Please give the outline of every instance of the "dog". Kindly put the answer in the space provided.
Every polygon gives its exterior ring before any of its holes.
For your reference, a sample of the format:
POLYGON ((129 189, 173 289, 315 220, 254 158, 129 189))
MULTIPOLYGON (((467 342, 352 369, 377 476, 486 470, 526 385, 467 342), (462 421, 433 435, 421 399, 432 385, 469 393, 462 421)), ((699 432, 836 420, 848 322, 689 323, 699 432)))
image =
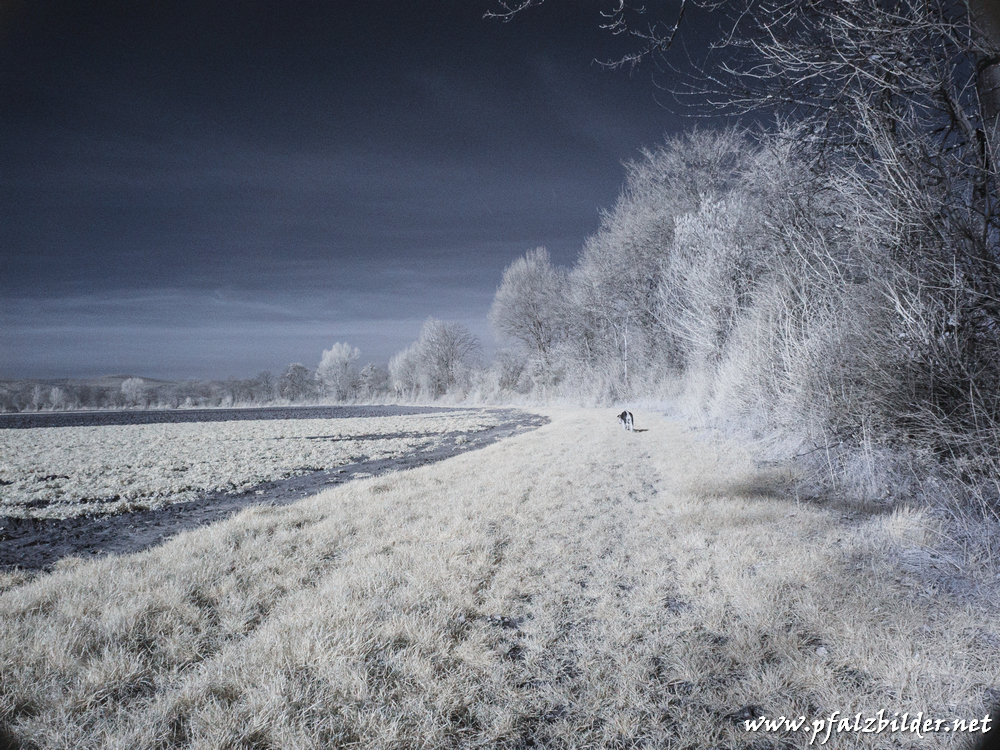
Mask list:
POLYGON ((634 432, 634 419, 632 413, 626 410, 618 416, 618 421, 627 432, 634 432))

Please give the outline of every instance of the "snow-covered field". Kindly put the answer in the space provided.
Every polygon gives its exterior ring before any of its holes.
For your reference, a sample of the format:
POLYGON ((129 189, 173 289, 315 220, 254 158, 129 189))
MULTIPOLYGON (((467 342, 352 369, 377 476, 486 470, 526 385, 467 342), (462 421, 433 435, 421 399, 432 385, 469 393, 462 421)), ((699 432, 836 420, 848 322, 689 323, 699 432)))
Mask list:
POLYGON ((19 429, 0 429, 0 515, 21 518, 65 518, 86 514, 103 514, 155 507, 168 503, 187 501, 210 491, 241 492, 265 482, 367 460, 376 460, 434 449, 447 438, 462 441, 463 436, 502 423, 501 414, 485 410, 457 410, 440 413, 347 419, 290 419, 253 421, 197 422, 19 429))

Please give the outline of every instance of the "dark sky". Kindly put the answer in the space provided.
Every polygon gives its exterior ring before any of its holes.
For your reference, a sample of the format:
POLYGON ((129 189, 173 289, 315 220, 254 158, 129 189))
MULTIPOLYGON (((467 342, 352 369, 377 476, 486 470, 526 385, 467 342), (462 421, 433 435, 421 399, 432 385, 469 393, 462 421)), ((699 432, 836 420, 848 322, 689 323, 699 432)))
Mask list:
POLYGON ((593 59, 615 57, 630 46, 600 29, 597 2, 553 0, 508 24, 481 18, 491 0, 0 0, 0 377, 82 377, 116 373, 168 378, 246 376, 299 361, 313 368, 325 347, 346 340, 361 349, 361 361, 383 361, 413 340, 426 316, 462 321, 492 347, 486 313, 505 266, 529 249, 545 244, 558 263, 570 265, 586 236, 598 227, 600 208, 612 206, 623 180, 622 161, 692 123, 668 111, 647 64, 633 72, 604 70, 593 59))

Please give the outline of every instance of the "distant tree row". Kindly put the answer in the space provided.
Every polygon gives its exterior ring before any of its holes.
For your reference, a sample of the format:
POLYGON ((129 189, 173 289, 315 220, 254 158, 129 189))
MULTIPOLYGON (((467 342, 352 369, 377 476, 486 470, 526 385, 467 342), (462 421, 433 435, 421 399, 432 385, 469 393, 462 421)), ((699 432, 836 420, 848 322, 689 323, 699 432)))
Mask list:
POLYGON ((315 371, 300 363, 290 364, 279 376, 265 370, 253 378, 204 381, 169 382, 133 377, 105 378, 95 381, 0 381, 0 411, 13 412, 84 409, 195 408, 288 404, 432 400, 445 396, 460 398, 466 395, 482 370, 479 340, 461 324, 430 319, 425 322, 415 343, 392 358, 388 367, 371 362, 358 370, 359 350, 344 342, 338 342, 323 352, 315 371))
POLYGON ((251 378, 230 378, 225 380, 170 382, 133 377, 123 378, 105 378, 95 381, 62 380, 41 382, 29 380, 0 382, 0 412, 17 412, 88 409, 201 408, 330 402, 386 400, 391 393, 388 370, 383 366, 369 363, 358 373, 353 365, 359 354, 357 349, 338 343, 324 353, 318 368, 314 371, 299 363, 291 364, 278 376, 266 370, 251 378))
POLYGON ((14 412, 53 410, 205 407, 271 403, 276 399, 274 375, 264 372, 254 378, 244 379, 231 378, 224 381, 199 381, 169 382, 138 378, 103 378, 97 381, 8 381, 0 383, 0 411, 14 412))

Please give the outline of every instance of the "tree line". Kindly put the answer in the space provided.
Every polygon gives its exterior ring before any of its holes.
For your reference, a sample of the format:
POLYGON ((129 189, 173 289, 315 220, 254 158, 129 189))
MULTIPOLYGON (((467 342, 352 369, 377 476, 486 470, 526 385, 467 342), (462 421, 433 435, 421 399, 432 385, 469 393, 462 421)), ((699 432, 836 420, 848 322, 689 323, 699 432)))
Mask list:
POLYGON ((253 377, 219 380, 172 382, 146 378, 118 376, 86 381, 63 379, 52 381, 25 380, 0 382, 0 412, 86 409, 203 408, 296 404, 432 400, 446 396, 459 399, 466 397, 473 383, 481 379, 481 346, 479 340, 462 324, 429 318, 424 324, 416 341, 391 359, 387 366, 371 362, 358 369, 359 350, 345 342, 338 342, 323 352, 315 369, 300 363, 291 363, 279 374, 263 371, 253 377))
MULTIPOLYGON (((832 484, 853 475, 871 497, 902 490, 892 466, 907 462, 912 483, 919 483, 941 466, 964 480, 979 477, 982 490, 1000 473, 1000 170, 1000 18, 990 3, 937 0, 751 0, 712 7, 735 8, 733 26, 715 48, 717 64, 696 70, 672 89, 716 113, 757 114, 756 129, 694 130, 649 150, 628 167, 625 188, 571 269, 557 269, 539 248, 508 267, 490 313, 497 330, 516 343, 517 390, 586 395, 610 402, 675 393, 700 414, 761 434, 779 435, 800 456, 822 457, 832 484)), ((605 16, 618 33, 635 29, 643 47, 627 63, 666 52, 681 23, 635 27, 630 3, 615 2, 605 16)), ((525 0, 502 10, 518 14, 538 1, 525 0)))

